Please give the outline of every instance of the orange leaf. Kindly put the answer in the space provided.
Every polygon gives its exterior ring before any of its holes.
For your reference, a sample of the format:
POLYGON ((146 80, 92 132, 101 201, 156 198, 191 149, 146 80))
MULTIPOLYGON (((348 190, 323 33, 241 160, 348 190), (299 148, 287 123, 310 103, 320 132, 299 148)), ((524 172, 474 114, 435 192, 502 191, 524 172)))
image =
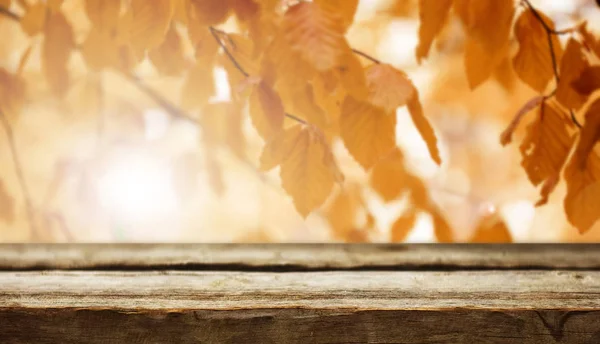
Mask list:
POLYGON ((209 99, 215 92, 213 72, 213 66, 205 64, 201 62, 197 62, 187 75, 183 85, 181 102, 183 107, 188 110, 198 109, 206 105, 209 99))
POLYGON ((39 33, 43 30, 46 18, 47 8, 45 2, 37 2, 28 8, 26 12, 23 16, 20 21, 21 26, 24 32, 30 36, 33 36, 39 33))
POLYGON ((340 124, 341 136, 347 149, 357 162, 361 164, 365 170, 369 170, 373 166, 382 158, 390 153, 396 146, 395 134, 396 118, 395 114, 390 114, 385 112, 381 109, 366 102, 358 101, 348 95, 342 105, 341 121, 340 124))
POLYGON ((578 78, 574 80, 571 84, 575 91, 581 95, 585 96, 589 96, 596 90, 600 89, 600 66, 589 66, 582 70, 582 71, 578 78))
POLYGON ((391 237, 390 241, 394 243, 404 242, 411 231, 414 227, 416 223, 418 213, 414 209, 410 209, 396 219, 391 228, 391 237))
POLYGON ((568 43, 560 65, 560 80, 557 87, 556 94, 556 99, 564 106, 569 109, 579 109, 585 102, 585 97, 574 89, 572 83, 579 78, 579 77, 589 65, 582 51, 582 45, 576 40, 571 38, 568 43))
POLYGON ((513 239, 509 230, 502 218, 496 214, 485 217, 481 219, 475 231, 469 240, 472 243, 512 243, 513 239))
POLYGON ((9 224, 13 222, 15 217, 15 206, 13 197, 9 194, 3 181, 0 178, 0 220, 4 221, 4 222, 9 224))
POLYGON ((154 48, 161 44, 169 28, 173 12, 173 8, 170 0, 155 0, 151 1, 143 0, 132 0, 128 12, 121 19, 119 33, 124 36, 123 40, 128 43, 138 52, 154 48))
MULTIPOLYGON (((548 104, 542 103, 538 109, 537 116, 534 122, 528 126, 526 135, 520 146, 522 157, 521 163, 533 185, 537 186, 552 179, 561 172, 573 144, 574 139, 570 131, 573 125, 568 117, 555 105, 551 103, 548 104)), ((542 192, 543 199, 547 198, 547 192, 542 192)))
POLYGON ((315 4, 316 3, 330 13, 334 13, 338 15, 343 26, 345 31, 348 29, 354 20, 354 17, 358 8, 359 0, 315 0, 315 4))
POLYGON ((50 12, 46 20, 44 32, 44 41, 42 47, 42 68, 50 87, 55 94, 60 95, 64 95, 68 88, 70 80, 67 65, 70 59, 71 53, 75 47, 74 34, 71 26, 61 12, 50 12))
POLYGON ((303 2, 289 8, 284 17, 282 29, 286 39, 289 43, 292 49, 296 51, 308 62, 315 68, 320 71, 326 71, 340 65, 341 60, 347 46, 344 36, 344 28, 336 12, 330 12, 313 3, 303 2))
POLYGON ((249 99, 250 114, 253 124, 263 139, 268 140, 276 135, 283 127, 283 123, 285 114, 283 105, 281 100, 277 93, 266 83, 261 81, 256 85, 255 85, 249 99))
POLYGON ((362 241, 366 241, 366 233, 368 230, 368 221, 362 221, 367 210, 360 189, 359 184, 354 183, 350 183, 339 188, 329 202, 324 206, 323 213, 332 229, 332 236, 337 239, 347 242, 362 241), (364 240, 355 240, 361 236, 364 240))
POLYGON ((409 100, 408 105, 408 109, 411 116, 412 120, 424 141, 427 145, 431 158, 439 165, 441 165, 441 157, 437 145, 437 138, 433 129, 427 118, 425 116, 419 99, 419 95, 416 89, 414 89, 413 96, 409 100))
POLYGON ((296 126, 289 129, 268 142, 261 157, 262 167, 271 167, 277 164, 281 165, 280 173, 283 187, 292 198, 295 206, 299 213, 305 217, 316 208, 320 207, 329 196, 335 183, 343 181, 343 177, 335 161, 332 153, 324 138, 323 134, 314 127, 306 126, 302 128, 296 126))
POLYGON ((85 11, 93 26, 101 31, 109 31, 113 29, 117 26, 121 8, 121 0, 85 0, 85 11))
POLYGON ((180 75, 184 70, 187 65, 183 50, 182 39, 176 29, 175 25, 171 25, 162 44, 161 44, 156 48, 150 51, 148 55, 153 64, 160 73, 165 75, 174 76, 180 75))
POLYGON ((406 170, 402 152, 397 148, 390 154, 375 165, 370 174, 370 183, 373 189, 387 202, 391 201, 397 198, 410 187, 409 179, 411 177, 406 170))
POLYGON ((367 82, 369 89, 369 100, 372 104, 382 108, 384 111, 392 113, 399 107, 406 105, 410 99, 414 96, 415 90, 412 83, 405 73, 387 64, 374 64, 367 69, 366 74, 367 82))
POLYGON ((539 106, 539 105, 547 99, 543 96, 536 96, 523 105, 523 106, 518 112, 509 125, 503 132, 500 137, 500 143, 504 146, 512 142, 512 136, 514 133, 523 117, 528 113, 539 106))
MULTIPOLYGON (((519 50, 513 61, 513 65, 519 78, 539 93, 543 93, 548 83, 552 78, 554 74, 554 70, 548 38, 543 25, 530 10, 525 10, 519 17, 515 25, 515 34, 519 44, 519 50)), ((552 35, 551 39, 554 52, 557 61, 560 61, 562 50, 560 43, 556 35, 552 35)), ((550 28, 554 29, 554 25, 551 19, 539 12, 544 21, 550 28)))
POLYGON ((576 154, 567 165, 564 174, 567 186, 567 194, 564 201, 564 206, 567 217, 570 223, 578 229, 580 233, 584 233, 590 229, 600 218, 600 196, 600 158, 597 148, 588 156, 583 164, 586 167, 581 168, 582 163, 576 158, 576 154))
POLYGON ((207 29, 208 26, 216 25, 224 22, 230 14, 230 0, 192 0, 188 2, 188 22, 192 25, 198 25, 203 26, 207 29))
POLYGON ((421 63, 422 59, 428 57, 432 42, 441 31, 447 19, 453 0, 419 0, 419 15, 420 19, 419 34, 419 42, 416 51, 416 57, 418 62, 421 63))
POLYGON ((596 144, 600 139, 600 98, 597 97, 584 109, 585 113, 585 123, 581 131, 580 138, 575 150, 573 159, 578 162, 581 169, 585 169, 585 164, 587 161, 589 156, 596 144))

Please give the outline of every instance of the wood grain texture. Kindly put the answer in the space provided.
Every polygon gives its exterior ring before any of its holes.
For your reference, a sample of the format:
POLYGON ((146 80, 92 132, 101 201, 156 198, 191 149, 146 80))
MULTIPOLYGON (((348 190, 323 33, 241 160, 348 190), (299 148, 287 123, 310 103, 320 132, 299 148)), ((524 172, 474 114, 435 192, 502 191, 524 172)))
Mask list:
POLYGON ((349 343, 458 344, 484 343, 534 344, 559 343, 600 344, 600 245, 241 245, 147 245, 0 245, 0 343, 349 343))
POLYGON ((55 271, 1 272, 0 280, 0 343, 325 343, 574 343, 597 344, 600 339, 600 271, 505 271, 418 271, 351 271, 270 273, 266 272, 210 271, 197 272, 185 271, 55 271))
POLYGON ((496 245, 421 244, 411 245, 369 244, 341 245, 329 244, 120 244, 0 244, 0 270, 49 269, 188 269, 196 270, 228 268, 238 270, 270 270, 385 269, 413 270, 418 269, 526 269, 600 269, 600 246, 593 244, 538 244, 496 245))

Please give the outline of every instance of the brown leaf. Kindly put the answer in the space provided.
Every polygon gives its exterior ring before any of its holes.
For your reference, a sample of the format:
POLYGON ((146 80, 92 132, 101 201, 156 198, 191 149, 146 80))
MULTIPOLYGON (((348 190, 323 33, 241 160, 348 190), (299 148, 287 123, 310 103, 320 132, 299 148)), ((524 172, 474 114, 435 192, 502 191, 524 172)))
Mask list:
POLYGON ((571 85, 576 92, 585 97, 589 96, 596 90, 600 89, 600 66, 588 66, 582 70, 580 75, 573 81, 572 81, 571 85))
POLYGON ((481 219, 475 231, 469 240, 470 243, 513 243, 513 238, 507 226, 501 217, 496 214, 492 214, 481 219))
POLYGON ((600 158, 597 148, 588 156, 583 164, 577 158, 576 154, 567 165, 564 175, 567 186, 567 194, 564 201, 564 207, 568 221, 578 229, 580 233, 586 233, 600 218, 600 196, 600 158), (586 167, 581 168, 582 165, 586 167))
MULTIPOLYGON (((580 75, 589 67, 589 65, 582 51, 582 45, 576 40, 571 38, 568 43, 560 65, 560 80, 557 87, 556 94, 556 100, 568 109, 578 109, 585 103, 586 97, 574 89, 572 83, 579 79, 580 75)), ((600 72, 597 76, 600 77, 600 72)))
POLYGON ((416 57, 418 62, 421 63, 422 59, 427 58, 433 41, 441 31, 447 19, 453 0, 419 0, 419 15, 420 19, 419 34, 419 42, 416 51, 416 57))
MULTIPOLYGON (((544 92, 548 83, 554 75, 554 71, 551 52, 547 35, 543 25, 530 10, 525 10, 519 17, 515 25, 515 35, 519 43, 519 50, 513 61, 513 65, 519 78, 526 83, 536 91, 540 93, 544 92)), ((560 61, 562 54, 562 49, 559 41, 556 35, 551 36, 554 53, 557 61, 560 61)), ((539 12, 544 21, 551 29, 555 28, 554 24, 551 19, 539 12)))
POLYGON ((408 108, 410 114, 413 122, 427 146, 431 157, 438 165, 441 165, 441 157, 437 145, 437 138, 433 129, 429 121, 425 116, 419 99, 419 95, 416 89, 414 89, 413 96, 409 99, 408 108))

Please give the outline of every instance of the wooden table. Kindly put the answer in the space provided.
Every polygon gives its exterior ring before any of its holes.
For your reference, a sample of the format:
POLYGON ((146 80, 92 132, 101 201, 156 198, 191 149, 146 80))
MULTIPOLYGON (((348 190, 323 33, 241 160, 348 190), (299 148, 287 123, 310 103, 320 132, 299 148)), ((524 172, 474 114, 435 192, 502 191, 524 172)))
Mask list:
POLYGON ((243 245, 162 245, 0 245, 0 343, 453 343, 567 343, 600 344, 600 245, 243 245))

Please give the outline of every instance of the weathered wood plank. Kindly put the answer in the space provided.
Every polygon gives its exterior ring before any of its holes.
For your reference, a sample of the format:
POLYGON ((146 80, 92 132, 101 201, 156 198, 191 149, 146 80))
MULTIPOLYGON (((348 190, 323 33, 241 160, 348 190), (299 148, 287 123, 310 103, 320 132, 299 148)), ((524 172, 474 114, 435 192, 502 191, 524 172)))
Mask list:
POLYGON ((516 343, 569 343, 596 344, 600 342, 600 271, 505 271, 419 271, 348 271, 269 273, 265 272, 113 271, 94 272, 88 271, 0 272, 0 343, 320 343, 516 343))
POLYGON ((450 272, 364 271, 298 272, 282 273, 219 271, 144 271, 138 272, 106 271, 99 272, 85 271, 6 272, 0 272, 0 307, 33 308, 108 308, 135 311, 139 310, 202 309, 224 310, 237 309, 296 308, 374 310, 422 310, 464 308, 495 309, 539 309, 600 310, 600 271, 507 271, 454 271, 450 272))
POLYGON ((399 245, 377 244, 353 245, 307 244, 125 244, 118 245, 88 244, 36 244, 32 245, 6 244, 0 246, 0 270, 51 269, 192 269, 198 270, 227 268, 239 270, 264 270, 387 269, 411 270, 418 269, 511 269, 515 268, 554 269, 600 269, 600 244, 564 244, 472 245, 399 245))

